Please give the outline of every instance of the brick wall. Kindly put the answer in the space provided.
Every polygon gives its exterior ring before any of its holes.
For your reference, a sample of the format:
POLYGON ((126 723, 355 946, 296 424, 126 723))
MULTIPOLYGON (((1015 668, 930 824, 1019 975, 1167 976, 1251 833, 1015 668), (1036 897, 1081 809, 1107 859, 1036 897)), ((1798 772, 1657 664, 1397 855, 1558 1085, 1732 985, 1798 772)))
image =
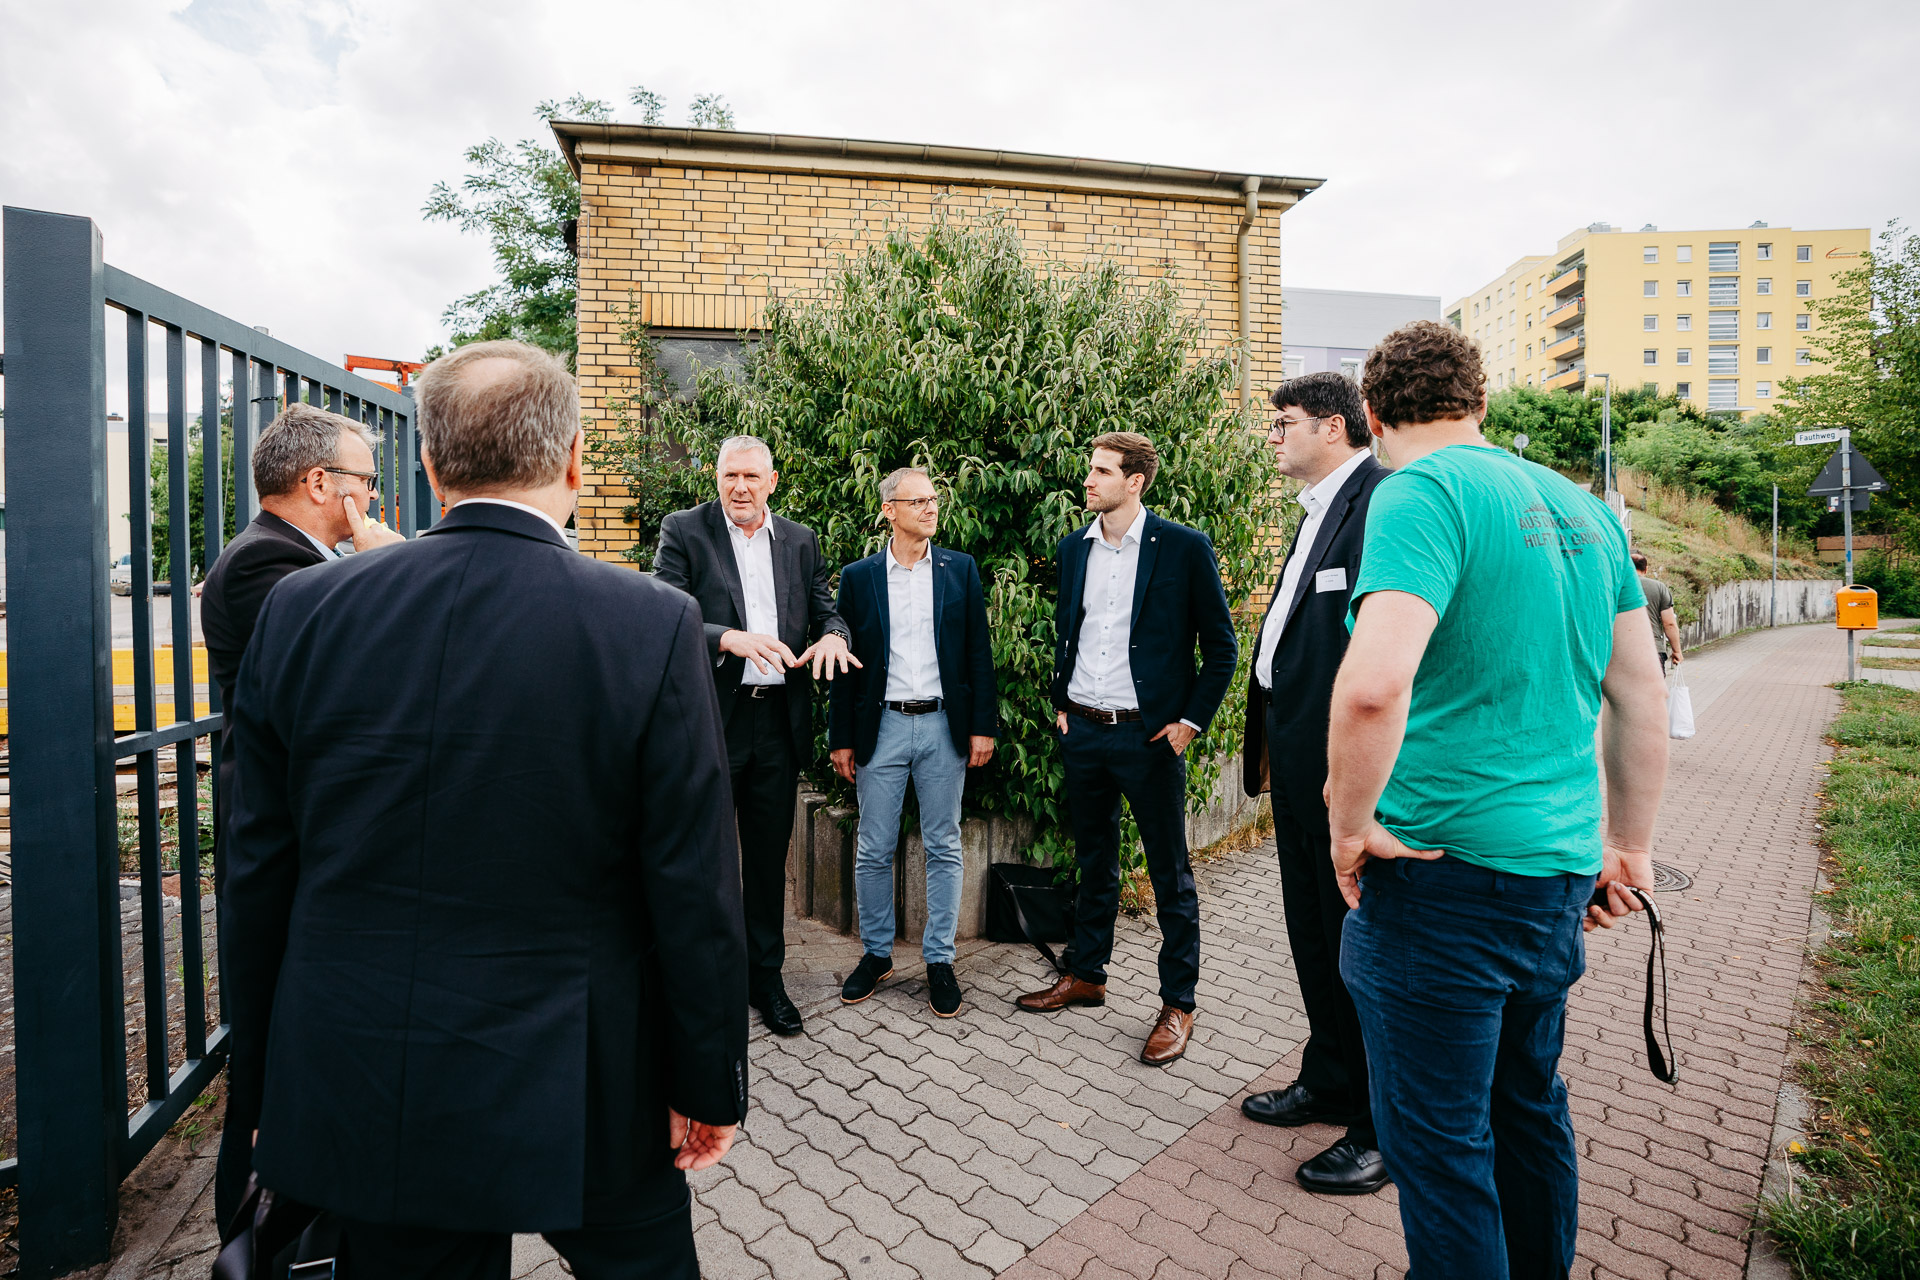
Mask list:
MULTIPOLYGON (((579 372, 583 418, 590 426, 606 416, 605 401, 624 392, 634 377, 618 334, 630 298, 650 327, 733 331, 757 325, 767 297, 813 289, 827 277, 837 254, 855 252, 904 220, 910 228, 924 228, 940 205, 956 211, 1009 210, 1030 252, 1071 264, 1101 255, 1144 277, 1173 276, 1188 305, 1202 314, 1212 343, 1228 348, 1238 340, 1239 271, 1235 239, 1243 205, 930 181, 612 163, 581 158, 582 213, 579 234, 579 372)), ((1267 204, 1250 233, 1254 399, 1257 405, 1281 376, 1280 209, 1267 204)), ((620 513, 628 499, 620 479, 591 474, 582 493, 579 526, 582 551, 617 561, 634 540, 620 513)))

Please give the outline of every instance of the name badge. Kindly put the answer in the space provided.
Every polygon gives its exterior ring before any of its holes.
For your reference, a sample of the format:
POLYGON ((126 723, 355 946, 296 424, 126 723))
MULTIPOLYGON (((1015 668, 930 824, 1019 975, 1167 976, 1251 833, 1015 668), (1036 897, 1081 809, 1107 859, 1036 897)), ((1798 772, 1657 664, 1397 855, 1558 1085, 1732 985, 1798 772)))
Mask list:
POLYGON ((1316 592, 1339 591, 1346 590, 1348 586, 1345 566, 1320 571, 1316 573, 1315 584, 1316 592))

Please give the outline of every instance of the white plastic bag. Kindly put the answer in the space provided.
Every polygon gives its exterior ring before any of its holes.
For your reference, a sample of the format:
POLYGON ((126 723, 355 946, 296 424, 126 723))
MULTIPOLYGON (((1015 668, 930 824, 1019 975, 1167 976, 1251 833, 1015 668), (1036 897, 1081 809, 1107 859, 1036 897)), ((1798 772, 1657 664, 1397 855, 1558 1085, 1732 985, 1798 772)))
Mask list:
POLYGON ((1695 725, 1689 690, 1680 667, 1675 665, 1668 697, 1669 737, 1678 740, 1691 739, 1695 734, 1695 725))

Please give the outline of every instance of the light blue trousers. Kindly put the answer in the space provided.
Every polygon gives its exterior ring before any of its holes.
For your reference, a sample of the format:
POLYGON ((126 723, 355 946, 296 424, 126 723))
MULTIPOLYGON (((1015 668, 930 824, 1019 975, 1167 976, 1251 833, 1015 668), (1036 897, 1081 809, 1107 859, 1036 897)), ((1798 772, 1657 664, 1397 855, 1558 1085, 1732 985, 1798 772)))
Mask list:
POLYGON ((924 962, 951 964, 963 876, 960 822, 967 758, 954 747, 944 710, 914 716, 883 709, 875 750, 869 762, 858 766, 856 781, 860 813, 855 864, 855 882, 861 943, 868 954, 891 956, 896 931, 893 852, 900 836, 902 810, 909 781, 914 785, 926 858, 927 919, 922 944, 924 962))

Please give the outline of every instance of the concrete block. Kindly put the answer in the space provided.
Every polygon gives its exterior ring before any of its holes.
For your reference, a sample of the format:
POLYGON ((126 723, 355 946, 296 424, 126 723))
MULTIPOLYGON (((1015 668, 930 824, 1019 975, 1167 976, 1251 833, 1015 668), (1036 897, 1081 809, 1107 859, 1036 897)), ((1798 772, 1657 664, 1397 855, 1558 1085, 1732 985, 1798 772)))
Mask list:
POLYGON ((811 841, 812 892, 812 917, 843 933, 850 932, 853 926, 853 821, 856 813, 852 808, 823 805, 813 811, 811 841))
POLYGON ((811 918, 813 885, 812 833, 814 813, 826 803, 826 796, 801 789, 796 798, 794 825, 787 859, 788 915, 795 919, 811 918))
POLYGON ((992 860, 992 831, 989 819, 982 817, 966 818, 961 825, 961 838, 964 874, 961 898, 957 915, 956 937, 968 939, 980 936, 984 924, 989 865, 992 860))
POLYGON ((927 921, 926 882, 926 852, 921 832, 917 830, 902 837, 896 849, 896 925, 899 938, 917 941, 923 936, 927 921))

